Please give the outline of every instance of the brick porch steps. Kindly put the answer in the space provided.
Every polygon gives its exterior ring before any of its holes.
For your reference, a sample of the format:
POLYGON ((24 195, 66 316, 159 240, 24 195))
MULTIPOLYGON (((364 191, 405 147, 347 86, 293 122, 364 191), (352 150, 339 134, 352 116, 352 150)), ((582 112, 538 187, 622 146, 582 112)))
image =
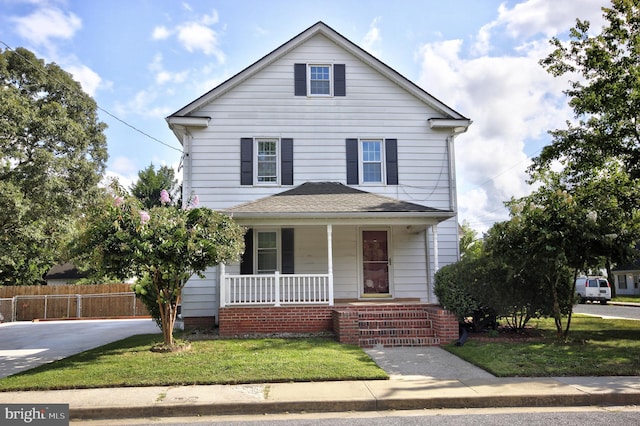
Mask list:
POLYGON ((440 344, 440 339, 437 337, 428 314, 425 310, 418 309, 414 310, 400 310, 366 311, 358 312, 359 347, 369 348, 379 345, 387 347, 431 346, 440 344))

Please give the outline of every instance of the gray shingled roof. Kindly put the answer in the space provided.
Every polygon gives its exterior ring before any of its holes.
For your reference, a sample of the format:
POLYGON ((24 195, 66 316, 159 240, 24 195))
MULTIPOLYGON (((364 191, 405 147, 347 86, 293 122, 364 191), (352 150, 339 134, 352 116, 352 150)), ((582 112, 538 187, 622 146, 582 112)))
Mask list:
POLYGON ((280 214, 301 214, 356 213, 430 213, 441 213, 446 216, 450 212, 374 194, 353 188, 337 182, 307 182, 287 191, 233 207, 225 210, 226 213, 243 214, 275 213, 280 214))

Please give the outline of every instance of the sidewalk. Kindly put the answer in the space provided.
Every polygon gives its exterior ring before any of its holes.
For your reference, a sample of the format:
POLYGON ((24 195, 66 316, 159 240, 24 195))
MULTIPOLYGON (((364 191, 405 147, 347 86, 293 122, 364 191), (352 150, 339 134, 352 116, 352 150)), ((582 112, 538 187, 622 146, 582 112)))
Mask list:
POLYGON ((103 419, 248 414, 273 414, 289 412, 323 412, 368 411, 444 408, 455 408, 628 405, 640 405, 640 377, 497 378, 438 347, 424 348, 377 348, 366 351, 390 376, 390 380, 259 384, 247 385, 177 386, 0 393, 0 403, 42 404, 51 403, 69 404, 71 419, 103 419))
POLYGON ((391 380, 305 383, 283 383, 248 385, 224 385, 101 389, 0 393, 1 403, 62 403, 70 405, 70 418, 75 419, 101 419, 215 415, 284 413, 289 412, 322 412, 367 411, 445 408, 513 407, 632 405, 640 405, 640 377, 626 377, 504 378, 456 380, 441 380, 425 378, 405 379, 398 375, 391 380))

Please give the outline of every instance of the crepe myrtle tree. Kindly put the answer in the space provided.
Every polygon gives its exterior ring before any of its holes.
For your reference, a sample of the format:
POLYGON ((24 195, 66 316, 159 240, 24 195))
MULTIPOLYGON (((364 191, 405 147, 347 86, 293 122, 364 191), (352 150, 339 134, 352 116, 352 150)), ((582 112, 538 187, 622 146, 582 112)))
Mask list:
POLYGON ((195 274, 202 277, 206 268, 238 259, 244 250, 244 228, 236 224, 230 217, 210 209, 197 206, 197 197, 193 197, 185 206, 173 206, 166 190, 161 193, 161 205, 145 211, 137 199, 128 195, 116 182, 110 188, 111 194, 104 203, 87 214, 81 230, 72 250, 79 261, 91 265, 103 274, 123 279, 137 277, 133 288, 139 298, 143 300, 153 317, 162 329, 165 347, 169 350, 177 349, 173 337, 173 330, 183 287, 191 276, 195 274))

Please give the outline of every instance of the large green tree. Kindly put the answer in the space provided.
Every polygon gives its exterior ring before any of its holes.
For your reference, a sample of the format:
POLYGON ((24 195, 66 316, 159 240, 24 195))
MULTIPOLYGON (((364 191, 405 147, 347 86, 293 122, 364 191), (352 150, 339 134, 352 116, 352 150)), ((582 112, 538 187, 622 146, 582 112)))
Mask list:
POLYGON ((40 284, 47 269, 58 260, 58 250, 74 218, 99 192, 98 184, 103 174, 107 158, 106 139, 103 133, 106 125, 98 120, 96 103, 70 75, 54 63, 47 64, 25 48, 0 51, 0 285, 40 284))
POLYGON ((138 172, 138 179, 130 188, 131 194, 140 200, 147 209, 160 205, 160 195, 162 190, 167 191, 171 197, 175 197, 179 195, 179 186, 173 168, 166 166, 161 166, 157 171, 152 163, 146 168, 138 172))
POLYGON ((562 189, 573 195, 579 206, 597 215, 594 237, 580 251, 595 254, 583 265, 585 269, 606 266, 610 272, 611 264, 628 262, 634 254, 632 250, 639 236, 637 232, 640 186, 640 0, 612 0, 611 7, 603 8, 605 24, 600 34, 592 34, 589 22, 579 21, 570 31, 570 41, 563 42, 556 38, 551 40, 554 51, 540 63, 554 76, 571 76, 570 88, 565 91, 575 115, 575 121, 567 124, 567 128, 552 131, 553 142, 535 159, 530 171, 534 180, 544 181, 558 163, 563 167, 558 180, 562 189))
POLYGON ((577 123, 568 123, 567 128, 552 131, 553 143, 544 149, 534 163, 534 169, 547 168, 556 161, 560 161, 573 179, 579 181, 584 174, 590 175, 593 169, 605 162, 614 160, 622 165, 623 169, 632 179, 640 178, 640 0, 612 0, 611 8, 603 8, 606 23, 599 35, 592 35, 589 22, 578 20, 576 26, 571 29, 569 42, 564 42, 555 37, 550 41, 555 50, 540 63, 554 76, 568 75, 573 81, 565 92, 574 111, 577 123))

